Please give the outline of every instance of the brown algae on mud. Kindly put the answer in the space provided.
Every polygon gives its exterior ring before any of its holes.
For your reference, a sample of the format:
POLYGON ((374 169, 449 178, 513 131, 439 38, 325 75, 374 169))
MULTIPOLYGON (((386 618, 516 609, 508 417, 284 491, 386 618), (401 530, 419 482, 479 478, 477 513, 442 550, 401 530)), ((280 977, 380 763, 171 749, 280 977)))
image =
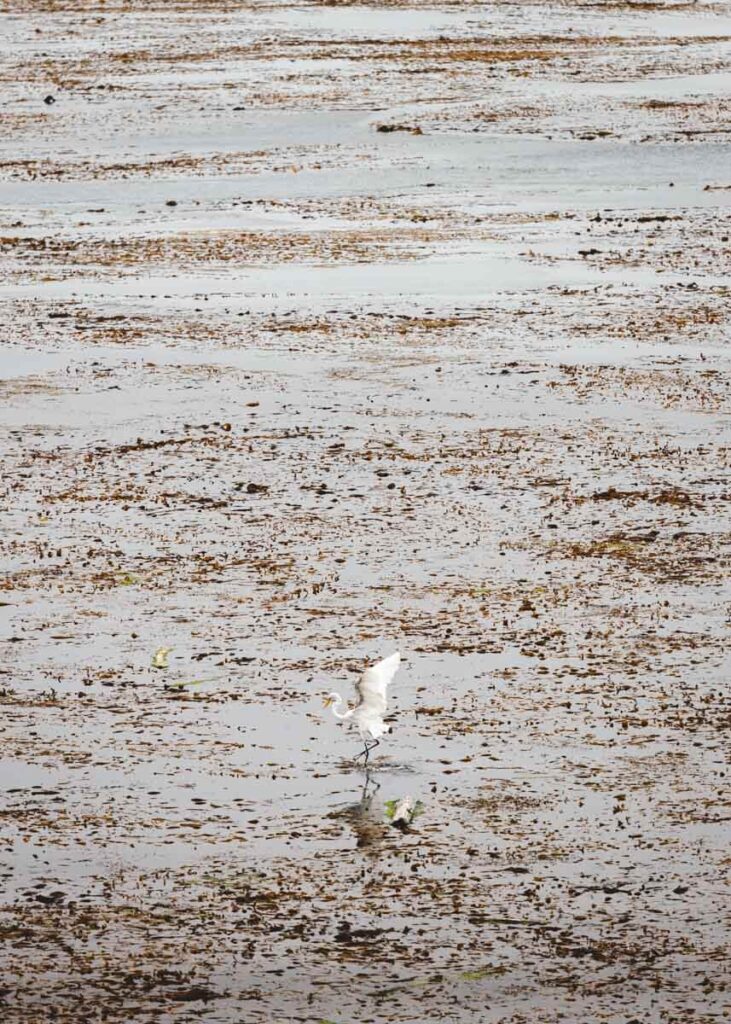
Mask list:
POLYGON ((717 3, 287 5, 70 1, 39 6, 15 0, 2 6, 3 139, 0 143, 1 381, 0 691, 3 785, 0 807, 0 1009, 7 1024, 89 1021, 334 1022, 716 1022, 729 1013, 727 924, 718 909, 728 897, 729 356, 728 8, 717 3), (322 712, 320 696, 396 646, 406 655, 389 707, 392 728, 367 776, 351 762, 359 744, 322 712))

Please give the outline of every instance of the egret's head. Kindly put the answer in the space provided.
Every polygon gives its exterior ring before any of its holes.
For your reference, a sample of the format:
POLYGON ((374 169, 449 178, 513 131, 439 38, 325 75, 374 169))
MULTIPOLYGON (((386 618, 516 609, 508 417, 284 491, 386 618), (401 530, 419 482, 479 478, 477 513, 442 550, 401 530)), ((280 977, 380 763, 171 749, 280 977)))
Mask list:
POLYGON ((326 709, 330 707, 339 700, 339 695, 335 693, 331 693, 323 699, 323 705, 326 709))

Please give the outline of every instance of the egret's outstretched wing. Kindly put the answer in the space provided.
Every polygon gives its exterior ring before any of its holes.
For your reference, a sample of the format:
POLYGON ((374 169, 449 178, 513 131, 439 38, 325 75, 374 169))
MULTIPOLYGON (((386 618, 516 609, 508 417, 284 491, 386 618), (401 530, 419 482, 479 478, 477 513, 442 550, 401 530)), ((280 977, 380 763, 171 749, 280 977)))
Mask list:
POLYGON ((400 654, 396 652, 390 656, 367 668, 356 685, 356 690, 359 701, 359 706, 382 714, 386 712, 387 696, 387 688, 393 679, 400 663, 400 654))

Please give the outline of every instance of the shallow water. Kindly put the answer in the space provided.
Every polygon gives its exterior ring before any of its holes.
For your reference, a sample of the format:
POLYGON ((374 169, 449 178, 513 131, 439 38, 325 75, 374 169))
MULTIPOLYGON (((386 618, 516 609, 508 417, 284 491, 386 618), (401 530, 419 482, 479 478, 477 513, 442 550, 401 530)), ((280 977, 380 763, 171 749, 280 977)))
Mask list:
POLYGON ((16 0, 0 16, 5 108, 0 148, 2 533, 0 539, 1 795, 0 1009, 7 1024, 89 1021, 89 1005, 110 1022, 523 1022, 716 1022, 728 1013, 728 929, 718 910, 727 896, 729 355, 728 12, 723 5, 577 5, 327 6, 112 3, 103 11, 73 0, 42 13, 16 0), (353 759, 360 742, 321 707, 333 687, 347 696, 363 665, 398 648, 405 659, 392 689, 389 732, 365 772, 353 759), (389 824, 389 808, 409 796, 421 811, 404 833, 389 824), (168 669, 151 666, 158 647, 171 647, 168 669))

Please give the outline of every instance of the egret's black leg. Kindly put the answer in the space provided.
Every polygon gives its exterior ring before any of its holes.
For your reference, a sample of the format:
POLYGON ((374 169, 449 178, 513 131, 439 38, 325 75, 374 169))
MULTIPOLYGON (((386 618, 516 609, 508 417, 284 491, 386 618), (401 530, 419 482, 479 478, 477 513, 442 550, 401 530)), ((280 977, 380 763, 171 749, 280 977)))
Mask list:
POLYGON ((371 754, 371 751, 375 751, 377 747, 380 743, 380 739, 375 739, 371 745, 365 742, 365 750, 355 755, 355 761, 364 754, 365 758, 363 762, 363 769, 368 764, 368 760, 371 754))
POLYGON ((365 749, 357 754, 354 759, 355 760, 364 755, 365 755, 364 766, 367 765, 370 751, 379 745, 379 741, 377 739, 369 746, 366 740, 365 744, 365 749))
POLYGON ((364 768, 368 763, 369 755, 371 750, 380 745, 380 741, 377 738, 370 746, 365 741, 365 749, 355 756, 354 760, 356 761, 361 756, 365 755, 364 762, 364 768))

